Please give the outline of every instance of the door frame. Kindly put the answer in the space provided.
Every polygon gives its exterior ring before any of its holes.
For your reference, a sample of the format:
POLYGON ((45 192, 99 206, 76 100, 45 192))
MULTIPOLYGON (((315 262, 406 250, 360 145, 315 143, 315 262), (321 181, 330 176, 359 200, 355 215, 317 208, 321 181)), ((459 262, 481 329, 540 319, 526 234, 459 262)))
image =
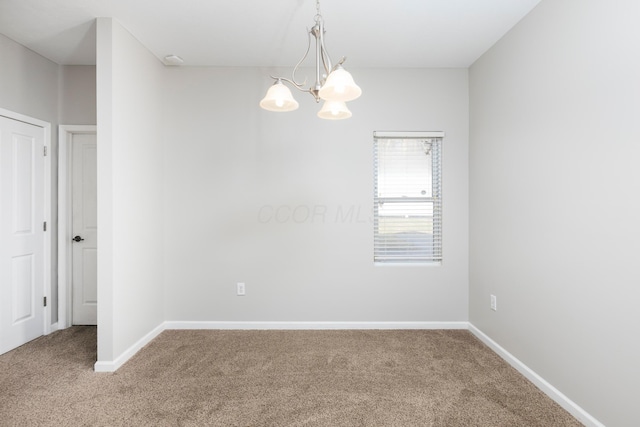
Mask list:
POLYGON ((72 312, 72 213, 72 170, 73 136, 77 134, 97 134, 97 125, 59 125, 58 189, 58 328, 63 329, 71 326, 73 321, 72 312))
POLYGON ((52 222, 52 215, 51 198, 52 194, 51 175, 51 166, 53 154, 51 147, 51 123, 25 115, 1 108, 0 109, 0 116, 33 125, 44 129, 44 145, 46 152, 44 159, 44 212, 43 216, 44 220, 47 225, 43 238, 44 243, 43 254, 43 281, 44 288, 43 295, 46 299, 47 303, 44 307, 44 316, 43 336, 52 332, 51 305, 52 261, 51 258, 51 236, 54 225, 52 222))

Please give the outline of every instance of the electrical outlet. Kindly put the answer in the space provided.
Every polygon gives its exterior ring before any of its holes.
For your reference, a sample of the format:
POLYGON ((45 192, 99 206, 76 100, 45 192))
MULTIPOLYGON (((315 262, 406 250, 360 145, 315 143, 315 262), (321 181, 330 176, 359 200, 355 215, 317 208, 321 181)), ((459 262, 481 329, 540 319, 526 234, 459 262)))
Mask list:
POLYGON ((241 282, 237 283, 237 295, 240 296, 244 296, 245 294, 245 283, 239 283, 241 282))
POLYGON ((491 310, 496 311, 497 311, 497 297, 494 295, 490 295, 490 304, 491 310))

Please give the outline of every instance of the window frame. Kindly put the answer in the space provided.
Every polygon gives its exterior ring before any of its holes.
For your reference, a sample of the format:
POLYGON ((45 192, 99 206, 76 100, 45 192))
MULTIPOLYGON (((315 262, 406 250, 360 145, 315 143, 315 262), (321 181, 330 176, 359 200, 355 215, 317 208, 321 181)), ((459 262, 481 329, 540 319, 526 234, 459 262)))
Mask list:
POLYGON ((374 131, 373 136, 373 204, 373 212, 374 216, 373 227, 373 260, 375 265, 441 265, 443 256, 442 255, 442 147, 445 134, 441 131, 406 131, 402 132, 380 131, 374 131), (398 197, 380 197, 378 193, 379 165, 379 141, 388 139, 403 140, 413 139, 424 140, 432 140, 431 169, 431 177, 432 191, 430 196, 420 197, 402 197, 402 204, 410 204, 431 203, 433 212, 431 219, 432 238, 431 243, 416 248, 416 253, 411 254, 409 246, 407 256, 403 256, 385 253, 385 249, 388 251, 381 242, 383 233, 379 233, 380 222, 379 205, 386 203, 399 203, 398 197), (431 250, 423 255, 418 254, 419 250, 431 250))

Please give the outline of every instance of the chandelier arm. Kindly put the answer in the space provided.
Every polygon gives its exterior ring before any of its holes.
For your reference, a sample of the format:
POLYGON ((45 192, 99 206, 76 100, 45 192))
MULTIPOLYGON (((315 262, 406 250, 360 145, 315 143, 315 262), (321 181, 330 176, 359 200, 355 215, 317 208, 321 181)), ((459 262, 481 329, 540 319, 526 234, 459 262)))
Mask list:
MULTIPOLYGON (((322 34, 324 31, 323 24, 323 20, 319 19, 314 27, 314 36, 316 40, 316 44, 315 73, 316 77, 315 84, 313 88, 315 91, 319 91, 322 85, 322 80, 320 74, 320 63, 322 60, 323 53, 322 34)), ((317 96, 316 98, 317 102, 318 100, 317 96)))
POLYGON ((338 67, 342 66, 342 65, 346 60, 346 56, 343 56, 338 62, 331 70, 332 71, 336 70, 338 67))
POLYGON ((328 52, 327 53, 325 49, 323 49, 323 56, 322 58, 325 71, 326 75, 330 74, 331 71, 333 71, 334 67, 332 67, 331 59, 330 58, 328 52))
MULTIPOLYGON (((316 25, 316 31, 314 35, 316 39, 317 50, 316 59, 316 90, 320 90, 320 86, 324 84, 326 77, 321 79, 320 74, 320 62, 322 62, 327 77, 332 64, 324 43, 324 21, 320 9, 320 0, 316 0, 316 14, 314 18, 316 25)), ((316 101, 320 100, 316 95, 316 101)))
POLYGON ((314 92, 310 89, 306 89, 302 88, 306 85, 306 80, 301 84, 295 82, 290 79, 288 79, 283 77, 279 77, 269 76, 274 79, 284 81, 290 83, 295 88, 302 92, 312 93, 314 92))
POLYGON ((299 67, 304 61, 307 57, 310 50, 311 42, 311 32, 310 32, 307 27, 308 45, 306 51, 304 55, 298 62, 294 68, 292 72, 292 78, 290 82, 294 84, 298 89, 306 84, 307 79, 305 75, 305 81, 301 84, 297 83, 296 80, 295 75, 299 67))
POLYGON ((321 57, 322 63, 324 67, 326 75, 328 76, 332 70, 331 60, 325 45, 324 40, 324 26, 322 26, 319 35, 319 39, 321 50, 321 57))

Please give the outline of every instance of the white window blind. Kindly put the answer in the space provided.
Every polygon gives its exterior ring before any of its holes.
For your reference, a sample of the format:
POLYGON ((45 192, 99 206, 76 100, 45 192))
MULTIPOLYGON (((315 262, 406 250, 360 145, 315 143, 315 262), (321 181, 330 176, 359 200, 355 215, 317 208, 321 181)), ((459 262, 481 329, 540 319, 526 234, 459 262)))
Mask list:
POLYGON ((441 188, 441 154, 442 132, 420 132, 410 133, 374 132, 374 262, 440 262, 442 258, 442 211, 441 188))

